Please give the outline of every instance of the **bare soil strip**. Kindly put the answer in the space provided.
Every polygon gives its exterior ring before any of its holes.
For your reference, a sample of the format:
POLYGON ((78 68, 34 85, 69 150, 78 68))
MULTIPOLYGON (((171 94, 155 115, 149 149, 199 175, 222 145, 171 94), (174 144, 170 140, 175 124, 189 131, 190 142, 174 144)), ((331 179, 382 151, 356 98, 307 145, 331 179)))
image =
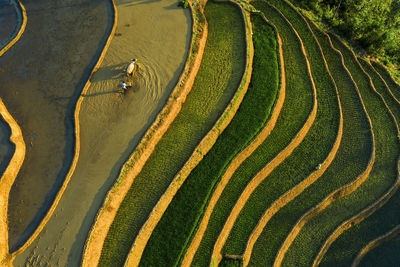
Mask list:
POLYGON ((191 156, 179 172, 175 176, 170 185, 160 199, 152 211, 136 238, 125 262, 125 266, 138 266, 143 252, 148 241, 154 229, 155 228, 177 192, 191 172, 194 169, 204 156, 212 147, 220 134, 228 125, 233 118, 240 105, 249 85, 251 76, 252 64, 254 51, 252 41, 251 32, 252 32, 250 19, 248 13, 243 10, 239 4, 237 4, 242 11, 246 34, 246 48, 247 52, 246 61, 246 68, 237 91, 230 104, 228 105, 223 114, 212 129, 206 135, 195 149, 191 156), (201 151, 201 154, 196 151, 201 151))
POLYGON ((102 208, 100 209, 87 239, 82 260, 82 266, 97 266, 99 261, 105 238, 121 204, 130 188, 135 178, 140 172, 156 146, 178 114, 187 96, 191 89, 200 65, 207 38, 207 24, 204 17, 199 17, 201 11, 199 6, 194 7, 190 5, 193 22, 192 39, 189 54, 186 61, 184 71, 179 80, 178 84, 173 91, 167 103, 147 132, 128 161, 123 166, 121 172, 120 177, 110 190, 105 199, 102 208))
POLYGON ((283 162, 304 139, 311 127, 316 117, 318 100, 317 102, 317 95, 315 86, 311 71, 310 64, 307 58, 304 46, 300 38, 296 33, 301 49, 306 61, 308 75, 312 85, 313 91, 313 108, 309 116, 301 129, 287 146, 272 160, 261 170, 254 176, 243 191, 232 210, 222 229, 214 246, 210 264, 218 265, 222 259, 221 251, 240 212, 253 192, 257 187, 277 166, 283 162))
POLYGON ((400 234, 400 225, 398 225, 390 231, 383 235, 375 239, 369 243, 362 249, 354 260, 352 264, 352 267, 357 267, 360 263, 366 254, 378 247, 391 240, 400 234))
MULTIPOLYGON (((399 170, 397 167, 397 177, 395 182, 384 195, 383 195, 376 201, 364 209, 360 212, 344 222, 334 230, 334 231, 327 239, 321 248, 314 260, 313 266, 318 266, 324 256, 334 241, 344 232, 353 226, 360 223, 384 205, 396 192, 400 186, 400 177, 399 170)), ((360 68, 363 72, 368 78, 370 85, 374 92, 380 99, 384 103, 394 122, 397 122, 393 114, 380 93, 377 92, 371 78, 364 70, 361 66, 356 57, 353 51, 345 45, 347 49, 351 52, 353 56, 360 68)), ((354 191, 362 184, 353 183, 348 185, 347 189, 350 193, 354 191)), ((400 135, 399 125, 395 123, 398 135, 400 135)), ((397 161, 400 162, 400 155, 397 161)))
POLYGON ((237 169, 266 139, 274 128, 285 100, 286 82, 282 44, 282 40, 277 32, 275 30, 279 48, 280 68, 281 77, 280 84, 279 95, 276 101, 274 109, 270 119, 264 128, 249 146, 248 146, 239 154, 234 158, 222 177, 218 185, 211 198, 206 210, 203 218, 199 226, 195 236, 194 236, 182 262, 182 266, 190 266, 200 244, 208 225, 213 210, 228 182, 237 169))

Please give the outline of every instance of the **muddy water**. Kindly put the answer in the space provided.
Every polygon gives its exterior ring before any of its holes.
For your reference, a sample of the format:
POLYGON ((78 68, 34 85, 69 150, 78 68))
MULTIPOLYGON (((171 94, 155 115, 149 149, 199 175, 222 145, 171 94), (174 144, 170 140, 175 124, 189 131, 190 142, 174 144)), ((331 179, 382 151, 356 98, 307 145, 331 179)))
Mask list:
POLYGON ((15 266, 48 264, 50 266, 78 266, 80 261, 85 240, 94 218, 108 190, 117 177, 120 168, 166 101, 169 94, 175 85, 183 68, 190 42, 191 20, 189 11, 178 8, 176 0, 125 0, 117 1, 118 15, 118 24, 117 31, 101 67, 92 77, 92 84, 85 95, 80 114, 81 136, 81 151, 77 167, 68 187, 54 214, 36 241, 23 253, 15 259, 15 266), (132 57, 138 59, 138 70, 133 80, 133 87, 124 95, 118 93, 118 84, 125 79, 123 69, 132 57))
POLYGON ((6 45, 8 44, 11 39, 15 36, 19 29, 22 22, 22 18, 21 15, 16 7, 16 3, 15 0, 0 0, 0 50, 6 45))
POLYGON ((14 153, 15 147, 9 140, 9 139, 11 135, 11 131, 7 123, 1 119, 0 120, 0 177, 7 167, 9 162, 12 157, 14 153))
MULTIPOLYGON (((14 37, 20 26, 19 22, 21 17, 14 5, 12 5, 16 3, 9 0, 0 0, 0 50, 14 37)), ((14 152, 14 147, 10 141, 9 143, 9 138, 11 133, 9 128, 5 122, 0 118, 0 177, 1 177, 7 166, 14 152)))
POLYGON ((19 41, 0 58, 0 95, 9 111, 20 125, 27 146, 25 160, 12 188, 9 201, 9 242, 12 250, 19 246, 30 234, 42 217, 69 168, 73 153, 73 133, 72 116, 75 104, 84 83, 87 79, 90 69, 98 55, 99 50, 103 45, 111 24, 110 18, 111 8, 107 0, 22 0, 27 12, 28 22, 24 33, 19 41))

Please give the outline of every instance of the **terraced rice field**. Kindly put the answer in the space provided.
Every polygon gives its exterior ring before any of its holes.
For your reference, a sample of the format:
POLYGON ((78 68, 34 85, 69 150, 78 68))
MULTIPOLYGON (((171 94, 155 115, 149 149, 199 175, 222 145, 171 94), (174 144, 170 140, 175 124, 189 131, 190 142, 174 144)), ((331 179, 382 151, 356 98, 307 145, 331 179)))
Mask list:
MULTIPOLYGON (((400 206, 400 87, 381 63, 359 56, 334 33, 323 31, 299 10, 285 0, 188 1, 189 9, 178 8, 175 1, 124 0, 112 2, 114 11, 109 12, 118 24, 108 24, 107 42, 99 62, 104 61, 87 83, 81 110, 81 161, 70 170, 73 179, 66 189, 63 200, 54 202, 53 217, 36 230, 31 218, 37 211, 27 215, 28 221, 10 226, 4 218, 0 228, 0 263, 22 266, 183 266, 397 266, 399 261, 400 206), (142 56, 134 88, 123 96, 112 92, 122 75, 123 59, 130 56, 129 43, 133 42, 131 24, 135 32, 135 51, 142 56), (159 35, 149 42, 151 33, 172 32, 177 22, 175 36, 159 35), (172 63, 168 56, 174 48, 174 41, 179 43, 175 52, 181 56, 172 63), (24 246, 20 247, 33 231, 39 232, 24 246), (73 208, 78 206, 76 214, 67 222, 73 208), (156 62, 164 62, 169 68, 157 66, 156 62), (134 19, 146 13, 141 23, 134 19), (8 226, 10 230, 10 242, 5 230, 8 226), (85 196, 76 196, 78 192, 88 192, 85 196), (155 24, 152 16, 161 18, 155 24), (22 230, 31 224, 30 231, 22 230), (105 107, 110 113, 103 115, 105 107)), ((36 148, 33 124, 18 109, 27 98, 21 90, 22 100, 1 87, 3 102, 0 125, 0 201, 10 204, 0 210, 0 216, 5 217, 8 211, 11 224, 29 205, 17 208, 15 190, 25 190, 25 184, 17 179, 12 192, 11 186, 24 157, 22 135, 27 143, 27 157, 18 177, 30 173, 26 166, 38 169, 42 161, 35 164, 30 151, 36 148), (11 119, 4 106, 17 118, 17 124, 11 119)), ((12 59, 21 57, 32 30, 28 29, 0 58, 0 86, 7 75, 19 73, 12 59)), ((63 169, 51 167, 56 183, 69 167, 65 157, 63 169)), ((55 188, 38 184, 42 193, 55 188)), ((39 12, 32 20, 48 16, 39 12)), ((37 116, 38 109, 28 116, 37 116)), ((59 161, 64 154, 56 153, 59 161)), ((58 39, 60 46, 67 45, 58 39)))
POLYGON ((121 205, 105 241, 100 262, 101 266, 116 265, 125 258, 120 255, 127 255, 135 237, 155 204, 172 180, 174 176, 188 159, 190 155, 203 136, 210 130, 235 93, 244 72, 245 46, 244 22, 239 9, 230 4, 210 2, 206 7, 205 13, 208 24, 208 37, 200 69, 193 86, 178 116, 170 126, 153 153, 140 173, 135 179, 131 188, 121 205), (126 216, 131 213, 132 217, 126 216))

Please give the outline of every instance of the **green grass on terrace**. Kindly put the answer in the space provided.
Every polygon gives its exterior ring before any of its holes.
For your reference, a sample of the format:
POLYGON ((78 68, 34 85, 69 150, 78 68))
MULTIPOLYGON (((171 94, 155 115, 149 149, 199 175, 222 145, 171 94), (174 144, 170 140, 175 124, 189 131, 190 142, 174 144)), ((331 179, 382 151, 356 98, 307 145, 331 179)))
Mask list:
MULTIPOLYGON (((340 56, 330 47, 328 38, 314 27, 312 28, 322 48, 330 70, 336 82, 342 106, 344 124, 342 140, 341 144, 335 158, 330 166, 322 176, 312 185, 293 201, 279 211, 266 227, 272 230, 264 231, 256 245, 257 247, 254 252, 255 255, 261 255, 265 251, 258 244, 270 239, 273 240, 277 239, 275 249, 279 249, 281 244, 301 216, 321 201, 328 195, 338 188, 356 179, 366 168, 372 151, 372 139, 367 118, 358 95, 350 77, 342 66, 340 56), (275 235, 273 229, 278 229, 275 231, 281 233, 275 235), (277 236, 282 236, 278 240, 277 236)), ((311 255, 315 255, 317 248, 313 247, 308 243, 315 237, 306 231, 301 231, 302 236, 295 239, 295 243, 289 249, 287 254, 284 259, 283 265, 287 266, 291 264, 310 265, 309 259, 311 255)), ((305 27, 304 22, 295 24, 298 27, 305 27)), ((317 228, 312 231, 318 231, 317 228)))
MULTIPOLYGON (((397 159, 399 155, 399 146, 395 124, 384 104, 369 86, 367 78, 358 66, 351 53, 333 37, 333 44, 343 53, 346 65, 349 69, 360 90, 363 100, 372 123, 375 137, 375 144, 376 154, 375 163, 368 179, 355 191, 351 194, 335 202, 320 214, 311 220, 302 231, 301 238, 305 232, 312 237, 307 244, 303 241, 303 246, 307 251, 311 248, 318 248, 308 260, 311 261, 323 244, 325 240, 340 224, 371 204, 382 196, 395 181, 397 174, 397 159)), ((349 266, 351 263, 351 254, 355 255, 358 251, 354 245, 359 240, 347 240, 347 245, 342 247, 338 250, 332 250, 327 254, 326 261, 322 265, 329 265, 334 262, 341 266, 349 266)))
MULTIPOLYGON (((340 116, 338 102, 334 83, 331 79, 327 70, 324 65, 323 58, 320 49, 307 28, 303 28, 296 25, 296 29, 303 41, 317 89, 318 107, 317 116, 313 125, 303 141, 293 152, 286 161, 279 166, 264 180, 251 196, 241 212, 224 247, 224 253, 229 254, 243 254, 248 238, 267 208, 284 193, 305 179, 315 170, 317 165, 325 160, 332 148, 337 136, 339 126, 340 116)), ((279 13, 265 3, 257 1, 254 5, 265 14, 278 29, 280 35, 291 35, 295 36, 295 32, 291 29, 289 25, 279 13)), ((284 237, 282 228, 291 226, 282 221, 280 227, 272 229, 268 226, 268 231, 273 232, 272 239, 261 244, 263 248, 279 247, 284 237)), ((267 254, 257 254, 257 266, 268 266, 272 263, 277 250, 273 249, 267 254)), ((297 22, 289 12, 287 12, 293 22, 297 22)), ((277 1, 269 1, 275 4, 277 1)))
POLYGON ((284 55, 291 55, 285 57, 285 72, 287 73, 286 96, 284 104, 274 129, 270 135, 250 157, 241 165, 233 176, 222 194, 220 199, 216 205, 203 239, 193 261, 192 266, 205 266, 209 264, 213 245, 229 213, 243 189, 249 180, 278 153, 285 147, 301 128, 306 120, 311 111, 313 102, 312 97, 312 90, 311 83, 308 77, 305 59, 298 45, 297 39, 292 36, 287 36, 282 36, 284 55))
POLYGON ((245 69, 246 48, 243 21, 240 10, 227 3, 214 3, 210 1, 207 5, 208 33, 208 38, 201 66, 192 89, 183 105, 179 114, 158 144, 139 175, 135 179, 131 188, 119 209, 105 241, 100 261, 100 266, 122 266, 136 236, 153 208, 172 180, 176 173, 180 170, 204 135, 210 130, 224 110, 237 90, 245 69))
POLYGON ((373 65, 375 69, 385 80, 388 85, 391 92, 392 92, 396 99, 400 101, 400 86, 391 78, 389 73, 385 70, 383 66, 374 62, 373 65))
MULTIPOLYGON (((341 218, 340 222, 357 213, 363 208, 371 204, 387 191, 394 182, 398 174, 399 143, 395 129, 389 123, 385 123, 387 115, 381 101, 377 102, 372 100, 371 93, 367 88, 362 88, 365 93, 365 102, 368 107, 375 108, 370 114, 374 127, 377 131, 376 135, 377 139, 377 159, 370 177, 361 187, 352 194, 337 203, 323 214, 322 222, 326 223, 328 219, 324 217, 330 216, 333 212, 340 212, 341 218), (379 123, 373 122, 379 119, 379 123)), ((398 193, 387 202, 384 206, 363 222, 351 228, 339 237, 332 245, 323 259, 321 266, 326 266, 334 263, 343 266, 350 265, 362 247, 366 245, 371 240, 388 231, 396 225, 400 223, 398 214, 400 193, 398 193)), ((350 59, 348 63, 352 72, 358 71, 350 59)), ((339 222, 331 218, 328 225, 336 226, 339 222)), ((344 50, 341 44, 335 42, 335 46, 337 46, 344 50)), ((348 51, 345 55, 349 56, 348 51)))
MULTIPOLYGON (((145 266, 157 265, 166 266, 174 266, 181 260, 197 225, 205 210, 207 204, 215 185, 219 180, 225 169, 234 156, 239 152, 256 136, 268 119, 278 91, 279 83, 279 65, 277 51, 277 43, 273 29, 264 23, 261 17, 256 16, 252 21, 256 23, 253 27, 254 48, 254 61, 251 82, 248 90, 234 118, 217 140, 213 147, 189 176, 172 201, 153 233, 148 243, 140 263, 145 266)), ((207 17, 216 15, 227 16, 227 6, 232 9, 229 13, 237 13, 229 3, 215 5, 207 3, 206 13, 207 17)), ((230 14, 231 18, 238 20, 242 19, 230 14)))
POLYGON ((397 266, 400 261, 400 253, 399 255, 400 247, 400 235, 398 235, 391 240, 390 240, 380 245, 365 255, 361 261, 359 266, 367 267, 386 266, 397 266))

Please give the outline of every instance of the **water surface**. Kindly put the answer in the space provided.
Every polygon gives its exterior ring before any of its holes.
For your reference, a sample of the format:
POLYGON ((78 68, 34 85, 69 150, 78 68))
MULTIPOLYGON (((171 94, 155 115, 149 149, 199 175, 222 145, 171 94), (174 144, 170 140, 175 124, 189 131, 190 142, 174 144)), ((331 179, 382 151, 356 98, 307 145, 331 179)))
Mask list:
POLYGON ((84 98, 80 114, 81 140, 81 152, 75 172, 54 214, 36 241, 23 253, 16 258, 14 266, 23 266, 29 264, 36 266, 42 264, 52 266, 79 266, 84 243, 95 216, 107 192, 115 180, 122 165, 137 145, 141 137, 164 105, 170 93, 174 87, 183 69, 190 43, 191 17, 188 9, 177 8, 177 0, 123 0, 116 2, 118 10, 118 28, 101 66, 91 79, 92 83, 84 98), (139 68, 133 80, 132 88, 124 95, 119 94, 119 85, 122 80, 126 80, 123 70, 131 58, 137 58, 139 68))

